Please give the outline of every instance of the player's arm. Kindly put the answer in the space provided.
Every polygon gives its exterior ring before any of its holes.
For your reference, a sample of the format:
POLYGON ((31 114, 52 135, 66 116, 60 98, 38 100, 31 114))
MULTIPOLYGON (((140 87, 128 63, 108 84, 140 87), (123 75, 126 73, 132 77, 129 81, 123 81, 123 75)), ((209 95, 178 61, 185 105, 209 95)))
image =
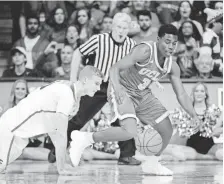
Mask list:
POLYGON ((171 83, 174 91, 176 95, 177 99, 180 104, 184 109, 194 120, 198 122, 199 120, 195 111, 191 100, 187 94, 184 88, 180 78, 180 70, 176 62, 173 62, 171 72, 169 76, 170 80, 171 83))
POLYGON ((64 84, 56 84, 55 88, 58 90, 55 92, 57 96, 57 103, 55 119, 54 118, 55 127, 57 130, 50 134, 49 134, 55 147, 56 151, 56 157, 57 167, 59 174, 66 174, 66 175, 70 174, 74 174, 75 170, 72 166, 71 164, 66 164, 66 160, 67 152, 66 150, 67 146, 67 135, 68 121, 69 113, 70 113, 73 106, 74 100, 72 89, 64 84))
POLYGON ((151 53, 150 47, 145 44, 139 44, 133 48, 129 54, 124 57, 111 67, 110 72, 110 79, 114 88, 116 89, 120 88, 120 72, 122 72, 124 70, 129 68, 138 62, 139 63, 145 62, 149 57, 150 57, 151 53))

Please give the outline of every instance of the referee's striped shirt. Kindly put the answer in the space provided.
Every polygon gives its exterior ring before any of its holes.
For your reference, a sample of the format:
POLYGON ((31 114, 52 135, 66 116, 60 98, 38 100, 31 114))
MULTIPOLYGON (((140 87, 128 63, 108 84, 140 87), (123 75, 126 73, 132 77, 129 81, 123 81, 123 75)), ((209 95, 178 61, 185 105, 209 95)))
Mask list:
POLYGON ((109 71, 112 65, 113 65, 118 61, 128 54, 135 45, 135 41, 128 37, 126 37, 125 41, 122 43, 118 43, 112 38, 111 33, 103 33, 96 35, 92 36, 89 40, 80 46, 79 49, 83 56, 87 57, 93 54, 95 55, 94 67, 97 67, 104 75, 104 82, 107 82, 109 77, 109 71))

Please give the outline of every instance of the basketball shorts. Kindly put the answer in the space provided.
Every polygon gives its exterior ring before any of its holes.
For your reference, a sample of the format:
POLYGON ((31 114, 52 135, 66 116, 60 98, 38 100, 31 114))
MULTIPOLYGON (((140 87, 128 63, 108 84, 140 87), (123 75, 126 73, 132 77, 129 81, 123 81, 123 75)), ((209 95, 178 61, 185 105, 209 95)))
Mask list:
POLYGON ((109 84, 108 89, 108 101, 111 107, 112 111, 112 117, 111 121, 113 122, 117 119, 121 119, 120 120, 131 117, 136 119, 138 124, 140 122, 150 127, 150 126, 153 127, 154 125, 159 123, 169 116, 169 112, 166 109, 156 97, 150 92, 140 98, 138 98, 131 94, 127 92, 122 104, 117 103, 115 95, 114 90, 111 84, 109 84))

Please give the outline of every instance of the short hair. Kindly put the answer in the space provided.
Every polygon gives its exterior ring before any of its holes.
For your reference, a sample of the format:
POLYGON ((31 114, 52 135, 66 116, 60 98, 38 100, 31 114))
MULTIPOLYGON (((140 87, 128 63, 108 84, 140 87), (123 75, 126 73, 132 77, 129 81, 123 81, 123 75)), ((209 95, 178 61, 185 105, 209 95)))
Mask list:
POLYGON ((118 22, 127 22, 130 26, 131 22, 131 18, 127 13, 123 13, 119 12, 120 13, 116 13, 113 18, 113 24, 116 24, 118 22))
POLYGON ((163 25, 159 28, 158 35, 160 38, 164 36, 166 34, 170 34, 178 36, 176 35, 178 35, 178 31, 176 27, 174 25, 170 24, 165 24, 167 25, 163 25))
POLYGON ((39 22, 37 23, 40 24, 39 18, 37 14, 33 12, 30 12, 26 17, 26 24, 28 24, 28 20, 31 19, 35 19, 39 22))
POLYGON ((140 16, 140 15, 144 16, 148 16, 151 20, 152 18, 150 11, 146 10, 140 10, 142 11, 138 11, 137 16, 138 21, 140 16))
POLYGON ((103 79, 103 73, 97 68, 93 66, 88 65, 86 66, 80 71, 78 79, 80 79, 78 80, 85 78, 83 77, 91 78, 93 76, 97 76, 103 79))

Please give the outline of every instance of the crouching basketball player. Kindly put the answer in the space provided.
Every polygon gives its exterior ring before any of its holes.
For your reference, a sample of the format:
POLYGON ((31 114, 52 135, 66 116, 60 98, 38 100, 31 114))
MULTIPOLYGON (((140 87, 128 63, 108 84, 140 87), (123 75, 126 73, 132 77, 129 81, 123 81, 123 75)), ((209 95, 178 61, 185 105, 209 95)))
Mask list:
MULTIPOLYGON (((159 133, 162 139, 162 145, 157 154, 158 156, 165 149, 169 142, 172 135, 172 128, 171 123, 168 117, 169 114, 160 102, 152 93, 150 88, 150 84, 157 81, 163 76, 168 75, 179 102, 183 107, 194 119, 193 123, 197 124, 198 118, 195 112, 190 99, 187 95, 180 80, 180 70, 177 64, 172 61, 172 56, 177 44, 177 29, 171 25, 164 25, 159 29, 157 42, 144 42, 139 44, 132 49, 131 53, 126 56, 118 62, 111 68, 110 75, 110 86, 108 92, 108 98, 112 105, 113 105, 115 117, 114 119, 119 118, 121 127, 112 127, 100 132, 96 132, 92 134, 77 131, 73 131, 71 135, 72 139, 70 153, 71 159, 74 165, 78 165, 82 152, 84 148, 94 142, 121 141, 127 140, 133 138, 137 135, 137 120, 140 120, 144 125, 149 125, 159 133)), ((153 163, 148 162, 149 166, 145 165, 143 172, 144 171, 150 174, 161 175, 171 175, 174 173, 157 162, 151 162, 153 163)))
POLYGON ((67 137, 67 131, 68 121, 70 117, 75 115, 78 111, 80 98, 85 95, 93 96, 98 89, 99 91, 102 80, 102 75, 99 70, 91 66, 87 66, 79 73, 79 80, 73 84, 69 81, 56 81, 47 86, 42 87, 35 90, 24 99, 16 106, 10 109, 3 114, 0 119, 0 173, 5 171, 6 166, 18 158, 28 143, 28 138, 30 138, 42 134, 48 134, 50 137, 56 149, 56 153, 57 167, 59 174, 73 174, 75 171, 71 164, 65 162, 66 157, 67 137))

